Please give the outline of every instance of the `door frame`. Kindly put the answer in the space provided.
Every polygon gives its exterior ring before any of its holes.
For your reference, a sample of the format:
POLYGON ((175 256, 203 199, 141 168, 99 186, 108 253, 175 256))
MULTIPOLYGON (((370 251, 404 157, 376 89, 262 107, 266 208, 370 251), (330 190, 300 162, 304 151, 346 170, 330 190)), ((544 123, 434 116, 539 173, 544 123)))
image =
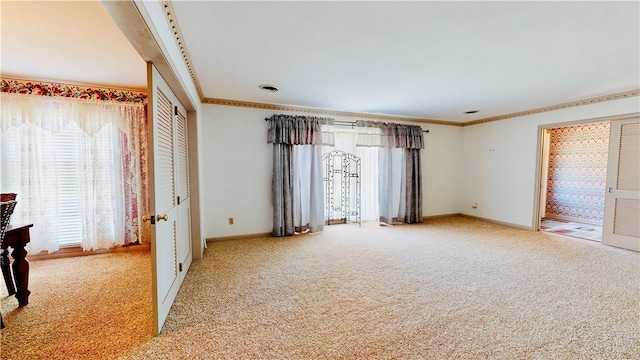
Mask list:
MULTIPOLYGON (((185 108, 187 113, 188 148, 189 156, 189 170, 192 248, 194 260, 202 258, 206 247, 206 243, 201 224, 204 209, 201 204, 199 170, 199 151, 198 131, 201 101, 189 95, 179 75, 180 71, 176 67, 168 58, 169 51, 160 45, 162 41, 156 39, 162 38, 157 29, 151 29, 145 20, 153 18, 144 6, 139 7, 135 1, 127 0, 119 1, 99 0, 100 4, 111 17, 114 22, 139 54, 142 59, 153 64, 175 95, 185 108)), ((149 7, 160 6, 159 4, 149 3, 149 7)), ((153 89, 147 89, 148 94, 153 89)))
MULTIPOLYGON (((127 0, 119 1, 99 0, 100 4, 111 17, 113 21, 145 62, 153 64, 172 92, 185 108, 187 117, 188 165, 190 194, 189 199, 190 208, 192 259, 202 259, 206 245, 202 229, 203 207, 201 203, 201 194, 199 174, 199 140, 198 142, 202 102, 197 82, 185 58, 180 56, 180 51, 171 31, 160 2, 144 2, 137 0, 127 0)), ((148 97, 152 94, 153 89, 147 88, 148 97)))
POLYGON ((542 176, 547 173, 548 169, 542 169, 548 163, 548 159, 544 159, 544 134, 548 129, 571 126, 583 124, 618 120, 637 117, 639 113, 630 113, 626 114, 618 115, 594 118, 547 124, 540 125, 538 126, 537 153, 535 179, 534 204, 532 223, 532 230, 536 231, 540 231, 540 226, 542 218, 541 211, 542 211, 541 206, 542 202, 547 200, 541 198, 542 194, 541 188, 542 184, 546 182, 546 179, 542 179, 542 176))

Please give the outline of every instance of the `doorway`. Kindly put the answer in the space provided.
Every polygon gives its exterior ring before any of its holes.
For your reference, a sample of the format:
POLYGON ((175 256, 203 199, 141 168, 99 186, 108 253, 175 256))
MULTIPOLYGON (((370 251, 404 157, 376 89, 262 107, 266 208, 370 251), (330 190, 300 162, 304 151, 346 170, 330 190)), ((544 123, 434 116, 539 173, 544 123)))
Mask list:
POLYGON ((334 150, 323 154, 322 158, 324 171, 324 176, 325 220, 326 225, 338 224, 350 222, 361 224, 361 159, 353 154, 338 150, 334 150))
MULTIPOLYGON (((348 155, 342 156, 332 156, 333 162, 333 170, 338 170, 333 179, 338 181, 339 187, 334 188, 333 195, 339 195, 332 203, 326 200, 332 196, 325 196, 325 207, 327 211, 334 219, 324 219, 332 223, 345 223, 341 220, 336 221, 337 218, 341 219, 345 217, 342 213, 345 207, 341 205, 343 200, 349 208, 344 214, 350 215, 346 222, 351 223, 358 223, 379 220, 378 189, 378 147, 362 147, 356 146, 358 133, 355 129, 337 129, 334 135, 335 141, 334 146, 323 146, 322 153, 327 154, 337 151, 348 155), (351 193, 344 198, 340 194, 343 189, 347 189, 351 193), (344 169, 348 173, 356 176, 342 175, 344 169), (357 214, 353 212, 357 207, 357 214)), ((324 177, 326 182, 330 175, 328 167, 329 163, 325 163, 324 177)), ((330 193, 332 189, 325 186, 325 192, 330 193)))
POLYGON ((558 126, 554 125, 542 129, 541 148, 542 152, 539 224, 540 230, 594 241, 601 241, 604 217, 606 182, 609 144, 610 120, 558 126))

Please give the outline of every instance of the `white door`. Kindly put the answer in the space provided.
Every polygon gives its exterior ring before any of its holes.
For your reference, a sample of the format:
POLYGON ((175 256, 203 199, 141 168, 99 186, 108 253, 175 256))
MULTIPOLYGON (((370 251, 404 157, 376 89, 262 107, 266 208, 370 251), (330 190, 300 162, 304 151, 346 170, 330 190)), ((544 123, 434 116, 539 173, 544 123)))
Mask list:
POLYGON ((175 111, 176 147, 176 199, 178 215, 177 249, 178 257, 178 266, 180 277, 180 283, 183 280, 192 261, 192 247, 191 236, 189 176, 188 160, 187 121, 186 112, 184 108, 180 103, 176 101, 177 111, 175 111))
POLYGON ((611 122, 610 142, 607 177, 607 191, 605 199, 605 212, 603 228, 603 244, 633 250, 640 251, 640 118, 636 117, 631 119, 616 120, 611 122))
MULTIPOLYGON (((148 64, 148 74, 150 94, 148 98, 149 113, 149 121, 152 131, 150 149, 154 150, 149 157, 150 188, 151 198, 151 212, 145 219, 151 222, 151 243, 153 314, 153 331, 156 335, 160 333, 190 263, 191 253, 185 254, 182 242, 186 241, 190 251, 190 238, 184 239, 185 227, 189 232, 188 206, 179 207, 177 194, 185 189, 181 178, 182 170, 178 168, 182 162, 178 154, 179 143, 178 126, 179 112, 186 114, 184 109, 160 74, 152 64, 148 64), (182 209, 186 209, 186 225, 180 218, 182 209), (181 262, 188 258, 187 265, 181 262)), ((188 199, 180 200, 180 204, 188 204, 188 199)), ((186 180, 188 195, 188 176, 186 180)))

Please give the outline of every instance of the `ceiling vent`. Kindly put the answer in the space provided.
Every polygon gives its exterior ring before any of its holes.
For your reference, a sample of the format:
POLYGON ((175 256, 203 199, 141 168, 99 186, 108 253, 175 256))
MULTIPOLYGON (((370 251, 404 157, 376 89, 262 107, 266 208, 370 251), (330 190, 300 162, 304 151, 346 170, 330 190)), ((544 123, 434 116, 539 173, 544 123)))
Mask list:
POLYGON ((277 92, 280 90, 275 85, 267 84, 261 84, 263 85, 259 85, 259 88, 267 92, 277 92))

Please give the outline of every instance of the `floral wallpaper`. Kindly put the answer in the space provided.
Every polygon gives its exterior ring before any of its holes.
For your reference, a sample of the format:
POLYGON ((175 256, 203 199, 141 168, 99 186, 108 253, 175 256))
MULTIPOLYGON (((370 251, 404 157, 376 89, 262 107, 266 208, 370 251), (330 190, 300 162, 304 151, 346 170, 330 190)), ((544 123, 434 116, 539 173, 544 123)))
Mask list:
POLYGON ((144 103, 147 97, 146 93, 133 91, 110 89, 53 83, 45 82, 8 79, 0 79, 0 88, 3 93, 26 94, 34 95, 53 96, 71 98, 125 102, 144 103))
POLYGON ((610 121, 550 129, 550 143, 548 176, 547 181, 546 216, 570 220, 584 221, 602 224, 604 216, 604 207, 609 139, 610 121))

